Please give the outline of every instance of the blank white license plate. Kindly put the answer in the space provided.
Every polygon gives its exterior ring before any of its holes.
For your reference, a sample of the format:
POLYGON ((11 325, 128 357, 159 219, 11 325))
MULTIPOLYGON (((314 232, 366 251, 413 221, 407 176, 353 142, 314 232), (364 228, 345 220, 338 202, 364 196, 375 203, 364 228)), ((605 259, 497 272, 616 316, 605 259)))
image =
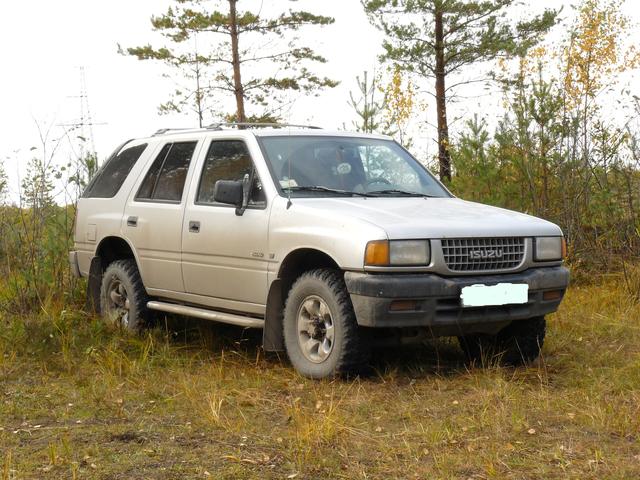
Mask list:
POLYGON ((522 284, 500 283, 496 285, 490 286, 482 284, 477 284, 461 288, 461 301, 463 307, 494 306, 510 304, 523 304, 528 302, 528 284, 522 284))

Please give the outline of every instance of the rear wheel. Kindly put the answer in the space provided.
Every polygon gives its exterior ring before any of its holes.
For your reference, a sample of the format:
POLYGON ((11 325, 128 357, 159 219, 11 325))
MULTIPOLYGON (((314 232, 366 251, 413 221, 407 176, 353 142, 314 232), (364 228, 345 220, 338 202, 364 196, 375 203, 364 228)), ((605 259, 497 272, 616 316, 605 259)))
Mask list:
POLYGON ((356 373, 362 369, 368 359, 369 348, 363 330, 357 324, 350 298, 341 272, 329 269, 320 269, 303 273, 292 286, 286 302, 283 325, 286 350, 293 366, 304 376, 317 379, 345 373, 356 373))
POLYGON ((538 357, 544 341, 546 330, 546 319, 542 316, 528 319, 515 321, 495 335, 477 334, 458 337, 460 345, 468 360, 474 362, 485 365, 490 364, 498 360, 504 364, 517 366, 529 363, 538 357))
POLYGON ((142 330, 148 321, 148 311, 146 306, 148 298, 134 259, 125 259, 115 261, 108 265, 103 275, 100 296, 100 304, 102 316, 108 321, 116 324, 130 331, 135 332, 142 330))

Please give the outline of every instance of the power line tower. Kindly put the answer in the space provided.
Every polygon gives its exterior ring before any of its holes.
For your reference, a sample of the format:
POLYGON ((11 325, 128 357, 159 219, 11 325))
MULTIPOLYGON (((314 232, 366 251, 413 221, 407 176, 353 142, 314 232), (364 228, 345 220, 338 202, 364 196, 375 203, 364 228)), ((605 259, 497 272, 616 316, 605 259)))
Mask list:
POLYGON ((93 124, 89 104, 87 91, 85 70, 84 66, 80 66, 80 93, 79 97, 80 105, 80 119, 79 124, 80 130, 79 134, 81 138, 81 158, 83 158, 86 151, 83 147, 87 145, 89 149, 88 153, 95 156, 96 152, 95 147, 95 143, 93 133, 93 124), (84 130, 88 130, 88 137, 86 136, 87 132, 84 130))
POLYGON ((75 132, 75 137, 80 141, 76 144, 70 136, 69 138, 72 148, 78 148, 74 153, 76 158, 75 173, 72 179, 80 186, 91 178, 97 169, 97 155, 93 130, 93 125, 105 125, 105 122, 94 122, 92 116, 89 101, 87 86, 85 66, 79 66, 79 95, 70 96, 67 98, 74 98, 79 100, 79 117, 73 121, 58 125, 64 128, 67 135, 72 132, 75 132))

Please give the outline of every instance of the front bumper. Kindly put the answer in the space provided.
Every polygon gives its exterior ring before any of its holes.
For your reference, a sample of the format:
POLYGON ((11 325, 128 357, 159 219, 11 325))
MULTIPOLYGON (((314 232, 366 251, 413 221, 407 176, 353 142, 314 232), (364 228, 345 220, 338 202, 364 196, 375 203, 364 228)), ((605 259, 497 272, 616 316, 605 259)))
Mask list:
POLYGON ((479 332, 491 333, 514 320, 524 319, 543 315, 556 311, 568 286, 569 272, 564 266, 529 269, 520 273, 493 275, 454 277, 443 277, 432 274, 372 274, 356 272, 345 272, 345 281, 352 300, 358 324, 367 327, 429 327, 435 335, 454 335, 479 332), (525 283, 529 285, 528 302, 524 304, 463 308, 460 301, 461 287, 477 284, 494 285, 499 283, 525 283), (415 300, 415 309, 396 311, 391 309, 391 303, 397 300, 415 300), (559 291, 559 296, 551 299, 543 298, 544 292, 559 291))

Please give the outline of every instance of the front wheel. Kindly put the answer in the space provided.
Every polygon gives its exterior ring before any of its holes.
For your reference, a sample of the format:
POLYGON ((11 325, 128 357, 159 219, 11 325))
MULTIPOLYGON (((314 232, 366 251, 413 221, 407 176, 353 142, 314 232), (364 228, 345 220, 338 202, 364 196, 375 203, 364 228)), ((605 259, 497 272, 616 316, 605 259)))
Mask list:
POLYGON ((286 350, 292 365, 304 376, 317 379, 347 373, 357 373, 364 365, 368 359, 368 343, 362 328, 358 326, 352 304, 341 272, 329 269, 319 269, 303 273, 292 286, 286 302, 283 325, 286 350))
POLYGON ((102 316, 108 321, 116 324, 132 332, 139 332, 148 322, 148 311, 146 306, 148 298, 135 262, 131 259, 116 260, 108 265, 103 275, 100 296, 100 305, 102 316))
POLYGON ((495 335, 477 334, 458 337, 460 345, 469 361, 476 362, 483 365, 498 360, 507 365, 523 365, 531 362, 538 357, 544 341, 546 330, 546 319, 542 316, 523 320, 514 321, 495 335))

